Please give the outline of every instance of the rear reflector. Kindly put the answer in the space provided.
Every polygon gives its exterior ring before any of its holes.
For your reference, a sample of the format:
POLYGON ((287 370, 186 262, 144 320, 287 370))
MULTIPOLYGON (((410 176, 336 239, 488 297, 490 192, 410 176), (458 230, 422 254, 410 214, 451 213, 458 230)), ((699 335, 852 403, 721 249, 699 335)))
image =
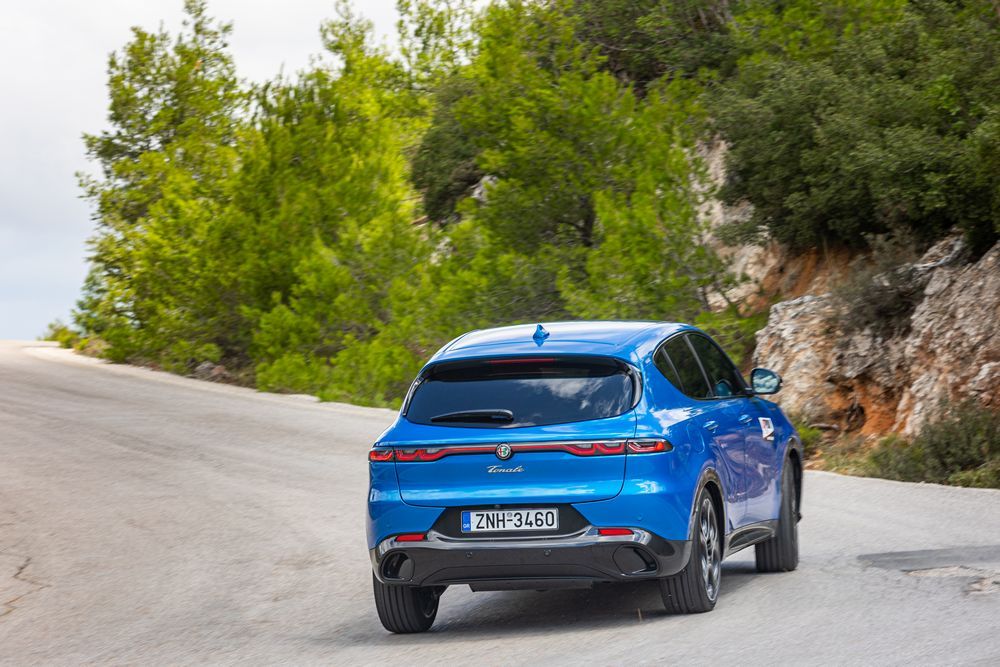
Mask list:
POLYGON ((668 442, 664 440, 630 440, 628 443, 628 451, 631 453, 641 454, 642 453, 655 453, 671 451, 673 446, 668 442))
POLYGON ((601 536, 630 536, 634 534, 633 530, 625 528, 599 528, 597 533, 601 536))
POLYGON ((397 542, 417 542, 425 540, 425 534, 418 534, 403 534, 399 535, 395 538, 397 542))
POLYGON ((374 462, 385 462, 392 461, 394 453, 392 449, 372 449, 369 453, 369 461, 374 462))

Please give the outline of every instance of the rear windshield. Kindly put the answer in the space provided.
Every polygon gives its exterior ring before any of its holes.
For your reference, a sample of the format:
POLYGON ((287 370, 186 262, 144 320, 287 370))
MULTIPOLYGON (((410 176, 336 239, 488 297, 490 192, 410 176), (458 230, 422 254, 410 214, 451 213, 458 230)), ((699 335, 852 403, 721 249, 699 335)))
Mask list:
POLYGON ((481 428, 502 428, 547 425, 605 418, 619 415, 632 408, 636 382, 627 365, 617 360, 599 357, 564 357, 560 358, 506 358, 468 362, 449 362, 431 366, 418 383, 407 406, 405 417, 413 423, 481 428))

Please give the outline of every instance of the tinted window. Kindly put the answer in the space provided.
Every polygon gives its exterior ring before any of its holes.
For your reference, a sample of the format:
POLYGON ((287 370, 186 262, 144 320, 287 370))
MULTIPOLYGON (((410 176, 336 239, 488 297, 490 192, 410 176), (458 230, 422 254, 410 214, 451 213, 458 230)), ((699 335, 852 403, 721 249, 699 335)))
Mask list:
POLYGON ((679 389, 682 387, 680 380, 665 350, 662 346, 657 352, 654 358, 654 363, 659 370, 673 385, 679 389))
POLYGON ((596 357, 574 358, 499 359, 470 362, 449 362, 431 367, 414 391, 405 415, 409 421, 422 424, 483 428, 517 427, 564 423, 612 417, 631 409, 635 389, 632 375, 625 364, 612 359, 596 357))
MULTIPOLYGON (((677 336, 665 343, 661 350, 666 353, 673 365, 680 382, 678 388, 689 396, 696 398, 707 398, 711 396, 710 390, 696 358, 685 340, 686 336, 677 336)), ((673 382, 669 375, 667 377, 673 382)))
POLYGON ((715 396, 722 397, 737 395, 743 392, 744 385, 738 372, 720 348, 704 336, 692 335, 688 338, 702 362, 705 372, 708 376, 715 396))

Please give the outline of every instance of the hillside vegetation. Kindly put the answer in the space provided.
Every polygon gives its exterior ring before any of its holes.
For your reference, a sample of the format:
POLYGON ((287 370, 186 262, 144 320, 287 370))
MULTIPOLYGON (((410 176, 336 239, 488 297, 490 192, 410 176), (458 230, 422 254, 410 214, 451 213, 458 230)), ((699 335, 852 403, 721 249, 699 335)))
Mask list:
POLYGON ((264 82, 240 81, 225 42, 232 27, 211 17, 204 2, 187 1, 187 23, 179 35, 140 30, 108 61, 109 129, 85 138, 96 173, 80 180, 95 213, 92 266, 74 321, 82 342, 108 357, 188 373, 204 362, 222 363, 237 380, 269 390, 313 393, 325 399, 380 405, 397 404, 420 365, 445 341, 471 328, 566 318, 630 318, 693 321, 722 336, 734 353, 747 353, 763 316, 734 303, 711 311, 708 303, 736 280, 713 250, 699 209, 708 197, 753 204, 750 219, 715 232, 731 242, 771 237, 794 249, 835 246, 864 250, 874 235, 899 235, 925 246, 957 226, 977 253, 990 248, 1000 229, 1000 8, 995 1, 805 0, 561 0, 468 5, 460 1, 401 0, 399 48, 391 52, 373 41, 371 26, 344 3, 321 28, 326 54, 306 71, 264 82), (719 193, 712 191, 697 146, 719 138, 728 143, 727 181, 719 193))

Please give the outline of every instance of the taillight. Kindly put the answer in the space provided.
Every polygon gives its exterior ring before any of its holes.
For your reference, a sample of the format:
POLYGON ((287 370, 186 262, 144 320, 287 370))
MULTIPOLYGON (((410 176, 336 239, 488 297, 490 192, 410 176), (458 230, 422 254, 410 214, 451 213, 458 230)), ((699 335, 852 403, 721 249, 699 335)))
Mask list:
POLYGON ((601 536, 630 536, 634 534, 633 530, 626 528, 599 528, 597 533, 601 536))
MULTIPOLYGON (((562 452, 583 457, 614 455, 629 453, 637 454, 667 452, 672 450, 671 444, 664 440, 642 439, 625 441, 560 442, 512 443, 508 444, 513 454, 532 452, 562 452)), ((447 456, 467 454, 495 454, 497 445, 493 444, 427 448, 376 448, 369 451, 369 460, 373 462, 385 462, 394 461, 406 463, 436 461, 447 456)))
POLYGON ((625 449, 625 442, 611 442, 609 443, 597 442, 579 445, 575 445, 576 450, 572 451, 574 446, 570 445, 571 452, 580 455, 611 455, 624 453, 625 449))
POLYGON ((534 451, 560 451, 579 456, 614 455, 625 453, 625 441, 611 441, 609 442, 562 442, 513 444, 509 445, 514 453, 534 451))
POLYGON ((668 442, 664 440, 659 440, 649 439, 647 440, 632 440, 628 441, 628 452, 637 454, 666 452, 672 450, 672 445, 668 442))
POLYGON ((425 534, 419 533, 413 534, 405 534, 397 535, 395 539, 398 542, 415 542, 424 541, 426 537, 425 534))
POLYGON ((400 462, 419 462, 434 461, 444 457, 450 452, 443 448, 435 448, 433 449, 399 449, 395 450, 396 460, 400 462))

